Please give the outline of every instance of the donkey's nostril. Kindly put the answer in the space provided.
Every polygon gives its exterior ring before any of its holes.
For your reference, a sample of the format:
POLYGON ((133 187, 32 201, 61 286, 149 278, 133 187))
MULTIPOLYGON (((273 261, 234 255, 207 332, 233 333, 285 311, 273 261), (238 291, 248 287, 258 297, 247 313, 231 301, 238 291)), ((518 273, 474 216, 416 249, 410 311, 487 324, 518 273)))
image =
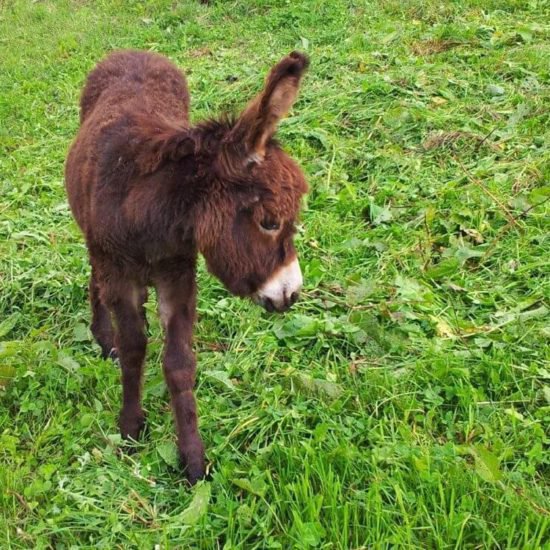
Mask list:
POLYGON ((269 312, 273 312, 275 311, 275 307, 274 303, 271 298, 265 297, 263 301, 263 305, 265 309, 269 312))
POLYGON ((290 305, 292 305, 297 301, 299 296, 299 292, 295 291, 290 295, 290 305))

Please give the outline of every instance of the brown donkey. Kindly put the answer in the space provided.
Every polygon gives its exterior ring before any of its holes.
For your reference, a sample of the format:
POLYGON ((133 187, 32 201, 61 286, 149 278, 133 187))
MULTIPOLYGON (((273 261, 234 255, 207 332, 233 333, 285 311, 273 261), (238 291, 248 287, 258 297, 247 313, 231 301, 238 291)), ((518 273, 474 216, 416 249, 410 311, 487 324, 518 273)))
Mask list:
POLYGON ((149 284, 156 288, 160 317, 165 331, 164 374, 170 392, 177 429, 179 451, 189 482, 194 483, 205 474, 204 448, 198 431, 195 399, 193 395, 196 362, 192 349, 192 330, 195 317, 197 253, 204 255, 209 270, 235 295, 251 298, 269 311, 285 311, 295 302, 303 282, 293 243, 294 223, 307 185, 298 165, 272 140, 277 125, 295 101, 302 76, 308 64, 307 56, 293 51, 270 71, 263 90, 237 118, 208 121, 191 127, 189 123, 189 95, 184 75, 168 59, 148 52, 122 51, 109 55, 89 75, 81 97, 80 129, 66 161, 65 180, 71 209, 85 237, 91 265, 90 294, 93 333, 105 356, 118 356, 122 372, 123 397, 119 423, 122 437, 137 439, 144 424, 140 395, 146 345, 144 304, 149 284))

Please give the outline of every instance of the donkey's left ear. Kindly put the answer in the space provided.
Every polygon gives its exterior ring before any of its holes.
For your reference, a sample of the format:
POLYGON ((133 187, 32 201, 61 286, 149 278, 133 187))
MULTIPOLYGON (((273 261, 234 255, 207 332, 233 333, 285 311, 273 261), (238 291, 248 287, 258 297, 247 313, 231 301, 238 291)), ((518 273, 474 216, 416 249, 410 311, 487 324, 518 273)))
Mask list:
POLYGON ((294 51, 284 58, 272 68, 267 78, 263 91, 253 100, 249 104, 238 119, 229 137, 230 141, 236 144, 239 142, 243 143, 249 161, 261 161, 265 154, 265 148, 268 141, 273 135, 280 120, 287 114, 297 97, 301 79, 309 64, 309 59, 305 54, 294 51))
POLYGON ((149 116, 142 114, 136 114, 133 118, 129 143, 131 153, 141 174, 149 174, 154 172, 166 161, 176 161, 194 153, 195 147, 195 141, 189 128, 158 117, 153 119, 149 116))

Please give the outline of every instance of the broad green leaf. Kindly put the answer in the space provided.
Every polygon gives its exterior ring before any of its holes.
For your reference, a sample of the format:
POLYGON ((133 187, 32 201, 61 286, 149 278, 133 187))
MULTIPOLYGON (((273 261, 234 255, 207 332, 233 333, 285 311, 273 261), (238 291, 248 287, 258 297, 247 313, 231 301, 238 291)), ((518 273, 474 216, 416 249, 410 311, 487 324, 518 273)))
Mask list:
POLYGON ((548 308, 543 305, 538 308, 522 312, 518 316, 519 319, 523 321, 530 319, 541 318, 546 317, 548 313, 548 308))
POLYGON ((145 390, 148 396, 159 398, 164 396, 168 391, 165 381, 161 380, 155 384, 146 386, 145 390))
POLYGON ((531 205, 535 207, 540 204, 547 200, 550 196, 550 185, 545 186, 537 187, 531 191, 528 196, 529 201, 531 205))
POLYGON ((362 280, 359 284, 348 287, 346 291, 346 300, 347 304, 352 306, 360 304, 365 302, 366 298, 372 295, 376 287, 374 281, 366 281, 362 280))
POLYGON ((312 378, 312 377, 303 373, 297 373, 295 377, 298 387, 309 392, 317 395, 321 397, 327 397, 331 399, 337 399, 343 392, 341 386, 334 382, 325 380, 312 378))
POLYGON ((24 346, 23 341, 17 340, 9 341, 0 342, 0 358, 2 357, 7 358, 16 355, 24 346))
POLYGON ((307 522, 299 525, 296 530, 299 534, 300 539, 303 545, 308 546, 315 547, 319 545, 326 534, 326 532, 320 522, 307 522))
POLYGON ((79 342, 85 341, 89 341, 90 339, 88 329, 85 324, 81 323, 77 323, 74 328, 73 331, 73 340, 79 342))
POLYGON ((399 37, 399 33, 398 31, 394 31, 385 35, 380 38, 380 43, 386 45, 387 45, 395 40, 399 37))
POLYGON ((517 35, 521 38, 524 43, 528 43, 532 42, 533 38, 533 34, 531 30, 525 27, 522 28, 521 28, 517 31, 517 35))
POLYGON ((501 326, 517 321, 526 321, 530 319, 533 319, 545 317, 548 313, 548 308, 543 305, 538 308, 521 312, 517 311, 496 311, 495 316, 498 320, 498 324, 501 326))
POLYGON ((372 202, 371 202, 368 209, 368 213, 371 223, 376 226, 381 224, 392 220, 393 216, 391 210, 386 206, 379 206, 372 202))
POLYGON ((91 426, 94 421, 94 415, 89 413, 84 413, 80 418, 80 423, 81 427, 86 428, 90 426, 91 426))
POLYGON ((116 447, 122 444, 123 441, 121 436, 120 433, 114 433, 112 434, 107 434, 107 438, 112 446, 116 447))
POLYGON ((531 110, 528 104, 524 103, 520 103, 516 108, 516 109, 510 116, 508 120, 508 126, 514 126, 526 118, 529 114, 531 110))
POLYGON ((399 275, 396 275, 395 284, 398 290, 398 295, 407 301, 421 302, 425 300, 429 291, 425 288, 416 280, 399 275))
POLYGON ((486 481, 491 483, 495 483, 502 479, 502 472, 500 471, 498 458, 488 450, 480 446, 470 446, 469 450, 475 460, 475 468, 480 477, 486 481))
POLYGON ((205 515, 207 511, 211 493, 211 487, 210 483, 204 482, 195 486, 193 499, 190 504, 181 514, 181 519, 184 525, 194 525, 199 521, 201 517, 205 515))
POLYGON ((506 408, 505 411, 507 414, 516 419, 521 421, 525 421, 525 418, 520 412, 513 408, 506 408))
POLYGON ((457 249, 455 253, 455 258, 459 261, 460 265, 465 265, 466 261, 472 258, 478 257, 482 257, 485 253, 485 251, 477 250, 464 246, 457 249))
POLYGON ((486 89, 487 93, 492 96, 499 96, 504 95, 505 91, 503 87, 498 85, 491 84, 486 87, 486 89))
POLYGON ((0 324, 0 338, 2 338, 10 333, 16 324, 20 316, 17 312, 4 319, 0 324))
POLYGON ((276 325, 274 328, 275 335, 282 340, 290 337, 304 338, 313 336, 320 330, 320 324, 319 320, 305 315, 295 314, 291 319, 280 325, 276 325))
POLYGON ((218 381, 223 385, 231 390, 235 390, 236 389, 234 384, 229 377, 228 372, 219 370, 215 370, 213 371, 205 371, 204 373, 206 376, 218 381))
POLYGON ((157 451, 160 456, 164 461, 165 463, 174 468, 177 468, 179 464, 179 458, 175 443, 167 442, 161 444, 157 446, 157 451))
POLYGON ((60 365, 70 371, 74 371, 78 369, 79 365, 77 361, 71 357, 60 352, 57 362, 60 365))
POLYGON ((443 260, 439 263, 427 269, 425 273, 427 277, 435 280, 439 280, 454 274, 458 271, 460 267, 460 263, 458 258, 449 258, 443 260))
POLYGON ((317 129, 308 129, 302 132, 303 137, 308 138, 312 138, 318 140, 321 145, 326 149, 330 149, 331 145, 330 140, 328 136, 325 132, 321 130, 316 128, 317 129))
POLYGON ((234 484, 248 492, 255 495, 262 497, 265 495, 267 488, 265 481, 262 477, 257 477, 251 480, 244 478, 235 478, 231 480, 234 484))

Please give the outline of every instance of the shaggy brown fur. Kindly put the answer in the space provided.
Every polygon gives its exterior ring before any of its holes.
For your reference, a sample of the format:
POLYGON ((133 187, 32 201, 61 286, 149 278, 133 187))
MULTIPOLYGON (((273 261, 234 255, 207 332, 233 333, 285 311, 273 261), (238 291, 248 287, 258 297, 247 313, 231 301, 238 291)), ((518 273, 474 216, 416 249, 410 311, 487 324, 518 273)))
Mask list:
MULTIPOLYGON (((236 120, 209 121, 193 127, 189 126, 189 97, 185 77, 170 61, 156 54, 136 51, 122 51, 111 54, 90 73, 81 97, 81 127, 67 158, 65 180, 71 209, 86 239, 91 264, 90 297, 92 312, 92 331, 105 356, 118 354, 122 371, 123 397, 120 424, 122 436, 137 439, 145 421, 140 402, 141 380, 146 345, 144 304, 149 284, 156 287, 165 335, 164 372, 172 399, 178 435, 178 445, 189 481, 194 482, 205 474, 204 451, 198 430, 194 396, 195 360, 191 347, 192 329, 195 316, 195 273, 197 253, 203 253, 210 271, 219 278, 233 294, 251 297, 275 272, 294 260, 293 231, 301 197, 308 188, 299 167, 272 139, 276 126, 295 100, 308 59, 297 51, 282 59, 270 72, 263 91, 236 120)), ((284 302, 284 310, 296 299, 295 293, 284 302)), ((263 303, 266 308, 273 309, 273 304, 263 303)))

